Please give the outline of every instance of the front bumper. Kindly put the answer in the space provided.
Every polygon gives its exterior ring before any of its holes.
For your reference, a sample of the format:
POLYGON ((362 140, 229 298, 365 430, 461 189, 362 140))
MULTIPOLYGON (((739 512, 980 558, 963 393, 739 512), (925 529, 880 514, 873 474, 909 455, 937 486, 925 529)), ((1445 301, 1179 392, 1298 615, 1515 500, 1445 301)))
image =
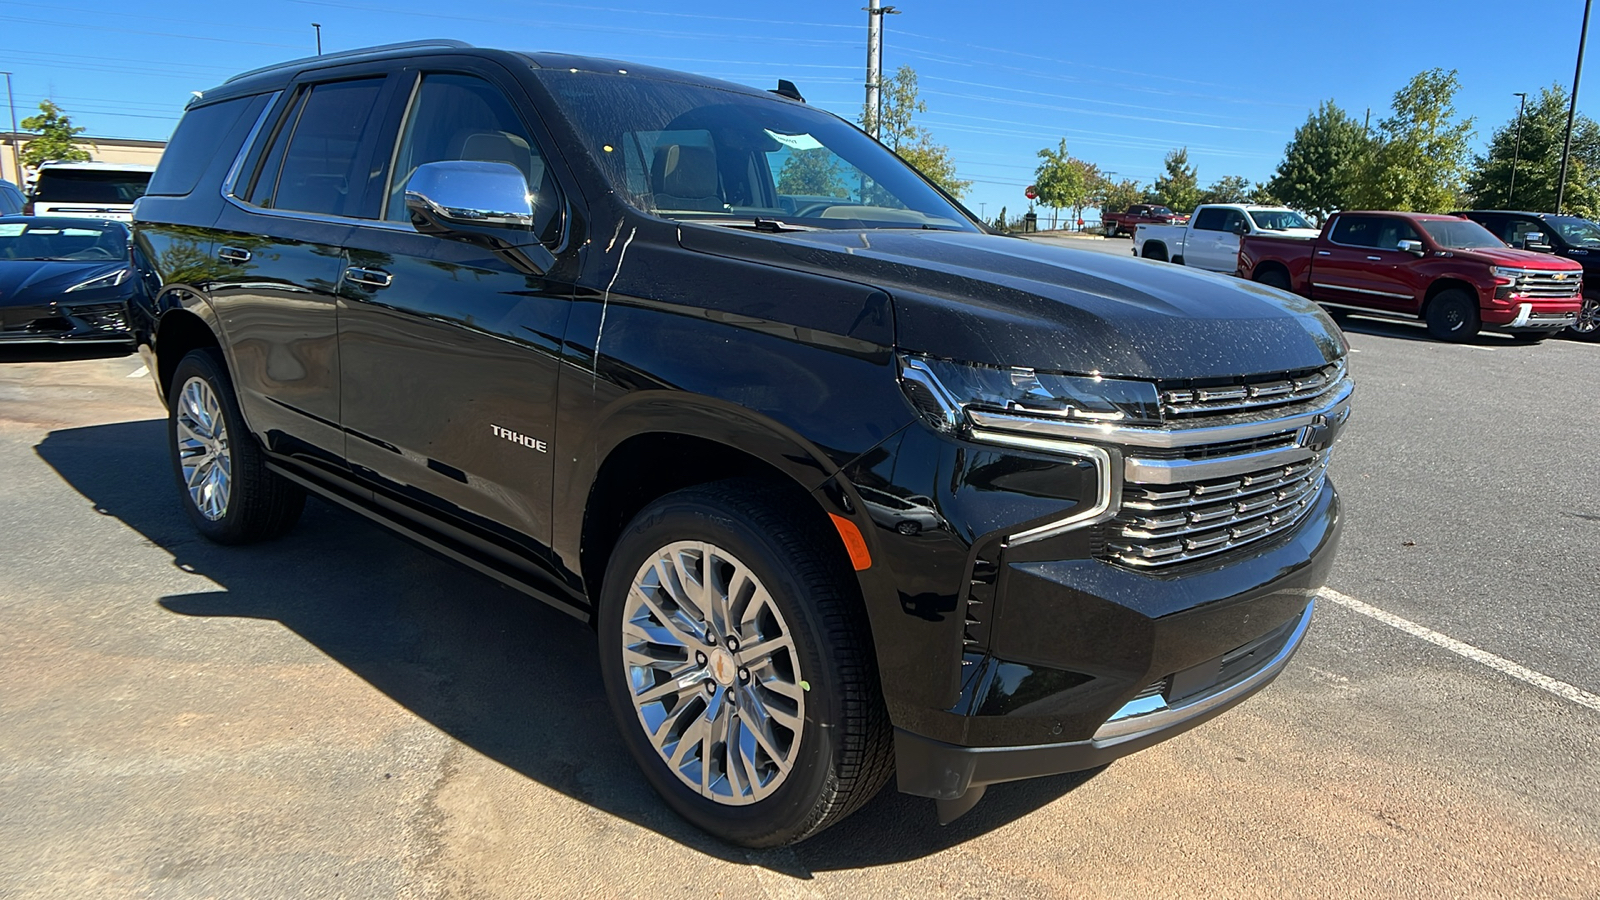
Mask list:
POLYGON ((1503 331, 1559 331, 1576 324, 1583 300, 1581 296, 1575 296, 1569 301, 1531 301, 1513 298, 1511 307, 1500 305, 1480 311, 1484 326, 1503 331))
POLYGON ((1314 604, 1309 602, 1296 618, 1236 652, 1249 662, 1211 688, 1170 703, 1159 693, 1131 700, 1085 741, 1005 747, 964 747, 925 738, 897 728, 896 757, 900 791, 955 803, 940 812, 947 820, 971 807, 988 785, 1083 770, 1100 766, 1165 740, 1221 714, 1265 687, 1282 672, 1309 630, 1314 604))
POLYGON ((131 346, 135 340, 127 300, 67 304, 55 302, 0 309, 0 345, 58 345, 117 344, 131 346))

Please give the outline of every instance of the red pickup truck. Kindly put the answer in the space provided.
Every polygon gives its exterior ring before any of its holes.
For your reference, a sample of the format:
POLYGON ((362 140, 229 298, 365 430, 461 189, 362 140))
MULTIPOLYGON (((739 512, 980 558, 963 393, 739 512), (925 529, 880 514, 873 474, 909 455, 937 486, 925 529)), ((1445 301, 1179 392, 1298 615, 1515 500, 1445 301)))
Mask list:
POLYGON ((1176 213, 1166 206, 1154 204, 1132 204, 1125 212, 1117 213, 1102 211, 1102 229, 1105 236, 1109 238, 1121 235, 1133 236, 1139 224, 1182 224, 1188 222, 1189 216, 1176 213))
POLYGON ((1582 269, 1578 262, 1510 247, 1476 222, 1452 216, 1394 212, 1353 211, 1336 214, 1315 241, 1249 235, 1240 242, 1239 276, 1308 297, 1338 312, 1358 311, 1371 315, 1422 319, 1433 336, 1442 340, 1467 341, 1482 328, 1502 331, 1528 342, 1537 342, 1573 324, 1581 308, 1582 269))

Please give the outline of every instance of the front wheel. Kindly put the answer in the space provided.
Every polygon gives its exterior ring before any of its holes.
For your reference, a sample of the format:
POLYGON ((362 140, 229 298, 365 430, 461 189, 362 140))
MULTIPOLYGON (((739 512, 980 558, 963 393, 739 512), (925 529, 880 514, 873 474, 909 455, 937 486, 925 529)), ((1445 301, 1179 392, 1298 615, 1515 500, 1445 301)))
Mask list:
POLYGON ((814 523, 797 521, 792 502, 762 481, 733 480, 685 489, 654 501, 635 518, 617 544, 606 570, 598 614, 604 686, 626 745, 656 791, 684 818, 721 839, 751 847, 772 847, 799 841, 840 820, 878 792, 892 772, 891 735, 878 687, 870 635, 854 579, 832 533, 814 523))
POLYGON ((1591 341, 1600 340, 1600 297, 1585 297, 1576 322, 1566 330, 1565 335, 1573 339, 1591 341))
POLYGON ((1465 290, 1452 289, 1441 292, 1429 302, 1425 314, 1425 320, 1429 334, 1439 340, 1462 342, 1472 339, 1478 332, 1480 323, 1476 299, 1465 290))
POLYGON ((1254 280, 1267 286, 1285 291, 1290 291, 1292 286, 1287 272, 1275 267, 1268 267, 1257 272, 1254 280))
POLYGON ((171 388, 168 430, 173 470, 183 498, 184 509, 199 532, 206 538, 221 544, 242 544, 278 537, 294 525, 303 510, 306 494, 298 485, 267 469, 263 451, 245 427, 226 368, 216 350, 202 349, 190 352, 177 364, 171 388))

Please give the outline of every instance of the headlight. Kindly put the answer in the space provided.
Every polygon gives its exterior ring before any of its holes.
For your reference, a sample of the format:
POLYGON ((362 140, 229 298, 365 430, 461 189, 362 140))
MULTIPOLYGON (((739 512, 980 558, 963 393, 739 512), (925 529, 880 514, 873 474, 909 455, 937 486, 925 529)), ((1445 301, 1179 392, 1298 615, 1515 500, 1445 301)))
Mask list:
POLYGON ((115 271, 72 286, 66 289, 66 292, 101 289, 119 286, 129 279, 133 273, 131 268, 123 268, 115 271))
POLYGON ((1161 424, 1160 399, 1155 384, 1102 377, 1043 373, 1024 367, 999 368, 902 355, 899 359, 902 385, 913 406, 937 429, 952 432, 970 423, 965 413, 968 408, 1034 418, 1075 421, 1089 424, 1154 425, 1161 424))
POLYGON ((1529 273, 1524 269, 1495 266, 1491 268, 1492 276, 1498 280, 1503 280, 1507 282, 1514 283, 1521 277, 1529 273))

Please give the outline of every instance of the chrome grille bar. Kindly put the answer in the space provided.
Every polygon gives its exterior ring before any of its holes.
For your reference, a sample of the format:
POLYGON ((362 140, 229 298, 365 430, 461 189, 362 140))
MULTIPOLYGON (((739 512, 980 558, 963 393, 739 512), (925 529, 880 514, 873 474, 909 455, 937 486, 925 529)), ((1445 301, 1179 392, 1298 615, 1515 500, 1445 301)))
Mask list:
POLYGON ((1241 384, 1164 390, 1161 395, 1164 416, 1208 415, 1297 403, 1315 399, 1340 382, 1344 375, 1344 365, 1342 361, 1313 372, 1292 376, 1271 376, 1241 384))

